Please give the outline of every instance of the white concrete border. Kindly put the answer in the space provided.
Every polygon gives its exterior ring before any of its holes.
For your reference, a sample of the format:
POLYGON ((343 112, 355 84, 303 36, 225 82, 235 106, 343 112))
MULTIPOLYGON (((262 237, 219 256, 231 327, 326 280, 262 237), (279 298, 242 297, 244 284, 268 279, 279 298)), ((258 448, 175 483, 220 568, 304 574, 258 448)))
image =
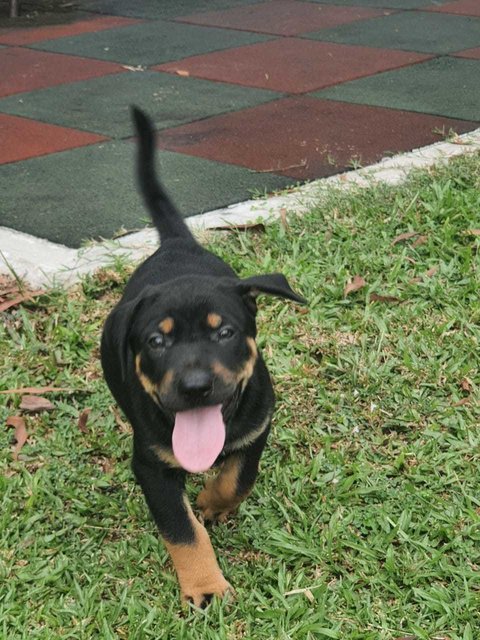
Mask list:
MULTIPOLYGON (((331 185, 348 189, 351 185, 368 186, 373 180, 395 185, 402 181, 412 169, 423 168, 446 161, 453 157, 474 152, 480 150, 480 128, 445 142, 441 142, 390 158, 384 159, 372 166, 308 183, 287 194, 258 200, 251 200, 207 213, 188 218, 188 224, 194 230, 199 231, 227 225, 235 225, 278 217, 282 209, 292 212, 301 213, 318 204, 324 192, 331 185)), ((150 228, 113 240, 93 244, 81 249, 73 249, 0 226, 0 273, 13 272, 34 288, 72 284, 82 276, 110 263, 115 256, 124 256, 137 261, 150 254, 159 245, 156 231, 150 228)))

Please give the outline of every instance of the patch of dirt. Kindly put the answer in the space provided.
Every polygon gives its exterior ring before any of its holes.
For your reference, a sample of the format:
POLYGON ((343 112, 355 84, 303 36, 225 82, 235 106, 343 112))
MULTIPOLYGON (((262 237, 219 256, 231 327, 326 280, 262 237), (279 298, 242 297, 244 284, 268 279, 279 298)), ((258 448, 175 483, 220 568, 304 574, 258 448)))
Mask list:
POLYGON ((10 4, 9 0, 0 0, 0 28, 4 28, 19 29, 51 25, 66 24, 72 22, 77 15, 78 9, 78 2, 70 2, 67 0, 27 0, 23 1, 19 0, 19 16, 16 18, 9 18, 10 4))

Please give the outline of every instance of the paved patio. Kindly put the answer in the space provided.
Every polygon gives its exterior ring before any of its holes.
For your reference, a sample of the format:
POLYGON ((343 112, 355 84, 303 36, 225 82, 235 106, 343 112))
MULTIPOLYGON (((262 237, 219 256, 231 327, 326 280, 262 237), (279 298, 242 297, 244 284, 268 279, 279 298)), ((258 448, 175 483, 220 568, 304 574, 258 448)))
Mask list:
POLYGON ((84 0, 75 3, 75 12, 66 15, 64 24, 19 28, 0 28, 0 193, 0 224, 76 248, 89 239, 111 237, 121 229, 134 230, 146 225, 145 211, 133 186, 133 135, 128 106, 134 102, 152 114, 159 132, 160 163, 163 180, 186 217, 268 192, 375 162, 385 156, 436 142, 455 132, 462 133, 480 127, 480 0, 326 0, 305 2, 298 0, 182 0, 178 1, 84 0))

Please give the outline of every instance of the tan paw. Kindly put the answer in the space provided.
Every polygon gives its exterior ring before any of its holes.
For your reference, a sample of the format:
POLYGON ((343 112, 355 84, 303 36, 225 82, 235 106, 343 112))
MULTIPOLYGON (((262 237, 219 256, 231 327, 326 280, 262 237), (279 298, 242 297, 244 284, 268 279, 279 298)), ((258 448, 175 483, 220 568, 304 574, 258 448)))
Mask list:
POLYGON ((221 573, 212 579, 203 580, 199 583, 195 584, 194 583, 181 585, 182 597, 183 602, 192 604, 197 607, 204 608, 209 604, 214 596, 220 597, 222 599, 228 595, 231 599, 235 594, 233 588, 225 579, 221 573))
POLYGON ((200 492, 197 498, 197 505, 200 510, 205 521, 214 521, 225 522, 230 514, 234 513, 238 506, 238 502, 228 503, 219 499, 215 499, 215 494, 208 486, 200 492))

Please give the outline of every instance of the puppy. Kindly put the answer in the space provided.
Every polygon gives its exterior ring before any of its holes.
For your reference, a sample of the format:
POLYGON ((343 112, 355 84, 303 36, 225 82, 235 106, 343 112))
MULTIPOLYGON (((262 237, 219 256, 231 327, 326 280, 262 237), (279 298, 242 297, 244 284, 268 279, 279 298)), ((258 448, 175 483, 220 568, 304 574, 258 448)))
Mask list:
POLYGON ((219 466, 219 472, 199 494, 197 504, 205 520, 223 520, 249 495, 256 478, 260 457, 267 441, 274 404, 274 394, 268 371, 256 345, 256 296, 265 293, 303 303, 304 299, 293 291, 282 274, 271 274, 239 279, 229 265, 199 245, 157 181, 155 173, 155 139, 152 123, 142 111, 134 107, 133 117, 138 138, 138 178, 141 192, 161 240, 161 247, 135 271, 127 285, 122 298, 106 320, 102 336, 101 357, 105 378, 114 397, 133 426, 133 470, 174 564, 183 598, 198 606, 204 606, 214 595, 223 596, 230 588, 219 567, 206 529, 195 517, 184 492, 186 474, 202 472, 213 466, 219 466))

